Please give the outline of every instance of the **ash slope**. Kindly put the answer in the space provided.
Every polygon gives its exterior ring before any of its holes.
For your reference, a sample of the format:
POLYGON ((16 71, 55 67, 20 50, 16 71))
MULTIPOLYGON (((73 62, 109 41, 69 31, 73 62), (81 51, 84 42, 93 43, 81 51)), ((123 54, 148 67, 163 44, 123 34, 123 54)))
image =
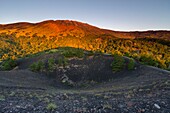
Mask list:
POLYGON ((51 57, 58 59, 58 54, 52 54, 42 55, 27 59, 24 59, 19 62, 19 66, 17 70, 5 71, 0 71, 0 102, 0 111, 6 113, 11 111, 14 112, 52 112, 56 113, 57 112, 66 113, 64 112, 87 113, 100 113, 98 112, 108 113, 112 112, 119 113, 143 112, 150 113, 150 112, 157 113, 170 113, 170 94, 170 73, 159 69, 152 68, 148 66, 138 64, 136 67, 136 70, 128 71, 126 69, 116 73, 112 73, 110 66, 110 60, 112 60, 112 57, 107 55, 100 55, 88 57, 83 59, 73 58, 69 60, 69 64, 73 66, 68 69, 65 68, 65 71, 61 71, 60 74, 67 74, 72 80, 77 82, 85 80, 83 75, 86 75, 86 80, 91 77, 96 80, 99 80, 93 77, 99 76, 97 78, 103 77, 102 80, 108 76, 111 78, 103 81, 98 81, 98 83, 92 84, 87 87, 77 88, 66 87, 62 84, 54 77, 49 77, 41 73, 36 73, 29 71, 27 66, 30 62, 34 62, 38 59, 46 60, 51 57), (52 102, 56 107, 48 108, 48 107, 52 102), (81 66, 90 67, 83 69, 78 67, 81 66), (79 78, 77 81, 73 78, 79 78))

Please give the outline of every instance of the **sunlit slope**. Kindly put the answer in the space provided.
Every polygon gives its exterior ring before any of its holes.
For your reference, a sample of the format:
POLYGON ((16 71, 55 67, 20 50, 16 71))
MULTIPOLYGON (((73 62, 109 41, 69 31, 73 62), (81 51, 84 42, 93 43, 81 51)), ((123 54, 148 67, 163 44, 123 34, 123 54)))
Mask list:
POLYGON ((70 36, 83 37, 90 34, 90 35, 95 34, 93 35, 100 34, 104 34, 104 32, 100 29, 96 27, 90 26, 90 25, 79 22, 73 21, 63 20, 65 21, 60 20, 56 21, 48 20, 50 21, 46 21, 34 24, 30 23, 18 23, 5 25, 1 25, 0 28, 0 33, 5 32, 9 34, 14 33, 16 33, 17 36, 25 35, 27 36, 31 36, 35 34, 39 35, 37 36, 41 36, 45 35, 47 37, 60 37, 70 35, 70 36))
POLYGON ((123 32, 107 30, 98 28, 94 26, 92 26, 88 24, 75 21, 63 20, 55 20, 57 21, 51 20, 47 20, 49 21, 45 21, 38 23, 28 23, 24 22, 11 24, 4 25, 0 25, 0 33, 5 32, 9 34, 14 33, 18 36, 24 35, 29 36, 36 34, 39 36, 43 36, 44 35, 47 37, 60 37, 69 35, 71 36, 80 37, 84 37, 90 35, 100 35, 98 36, 106 35, 115 37, 120 38, 157 38, 170 39, 170 32, 168 31, 154 31, 136 32, 123 32))
POLYGON ((147 63, 147 64, 166 69, 170 69, 170 31, 156 31, 134 32, 122 32, 107 30, 95 27, 88 24, 75 21, 63 20, 58 20, 54 21, 51 20, 38 23, 24 23, 26 22, 4 25, 0 25, 0 60, 4 60, 10 58, 15 59, 23 57, 30 55, 47 50, 52 49, 59 47, 66 47, 66 46, 85 49, 86 50, 101 52, 122 55, 135 58, 136 60, 147 63))

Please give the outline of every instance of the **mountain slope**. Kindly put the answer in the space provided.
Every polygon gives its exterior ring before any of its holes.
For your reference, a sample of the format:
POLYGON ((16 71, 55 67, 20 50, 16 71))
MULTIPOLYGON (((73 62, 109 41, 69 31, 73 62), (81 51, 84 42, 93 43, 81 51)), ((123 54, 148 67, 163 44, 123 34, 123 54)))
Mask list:
POLYGON ((52 21, 54 20, 50 20, 37 23, 28 23, 24 22, 4 25, 0 25, 0 60, 5 60, 9 58, 15 59, 23 57, 47 50, 56 48, 61 47, 70 47, 81 48, 86 50, 123 55, 137 59, 138 61, 145 62, 146 64, 155 66, 161 68, 166 69, 170 69, 170 31, 156 31, 134 32, 121 32, 108 30, 95 27, 88 24, 75 21, 64 20, 60 20, 52 21))
POLYGON ((107 30, 98 28, 94 26, 92 26, 88 24, 75 21, 63 20, 55 20, 57 21, 51 20, 47 20, 49 21, 45 21, 38 23, 28 23, 24 22, 11 24, 4 25, 0 25, 0 33, 5 32, 9 33, 9 34, 14 32, 18 35, 16 36, 24 35, 31 36, 34 34, 38 34, 36 35, 41 36, 46 35, 47 37, 58 36, 64 35, 64 36, 68 35, 80 37, 84 37, 88 35, 99 35, 97 36, 104 35, 108 35, 119 38, 157 38, 166 39, 170 39, 170 31, 153 31, 135 32, 123 32, 107 30))

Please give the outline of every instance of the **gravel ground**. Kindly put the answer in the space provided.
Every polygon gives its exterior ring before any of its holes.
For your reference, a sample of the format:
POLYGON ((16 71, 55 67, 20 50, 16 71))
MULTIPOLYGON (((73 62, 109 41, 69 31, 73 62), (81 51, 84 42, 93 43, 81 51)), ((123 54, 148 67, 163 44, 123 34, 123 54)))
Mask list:
POLYGON ((21 89, 1 88, 0 97, 0 112, 5 113, 46 113, 50 112, 55 113, 114 113, 166 113, 170 113, 170 90, 169 83, 166 87, 164 83, 164 86, 162 85, 157 86, 153 85, 153 87, 144 87, 136 89, 136 88, 125 90, 127 91, 119 90, 121 91, 116 91, 112 90, 108 91, 93 92, 91 89, 91 91, 73 90, 62 90, 58 92, 56 91, 50 91, 21 89))
POLYGON ((58 88, 49 89, 43 90, 45 89, 20 88, 22 87, 0 87, 0 112, 3 113, 61 113, 170 113, 170 80, 166 79, 162 79, 149 82, 148 81, 140 85, 137 85, 138 83, 134 81, 128 81, 129 78, 124 78, 123 82, 127 81, 125 85, 119 85, 123 83, 118 84, 119 79, 108 82, 107 83, 99 84, 91 88, 79 89, 72 88, 68 89, 56 89, 58 88))
MULTIPOLYGON (((107 57, 96 57, 95 59, 79 60, 74 59, 70 61, 72 65, 71 65, 69 69, 61 69, 65 71, 60 71, 61 74, 65 74, 69 77, 74 81, 79 82, 79 79, 82 83, 85 77, 90 74, 91 75, 87 77, 90 81, 92 77, 96 80, 101 79, 97 82, 92 84, 88 83, 83 87, 66 87, 66 86, 53 78, 48 77, 41 73, 34 73, 26 69, 27 64, 21 63, 20 64, 26 67, 18 70, 6 71, 0 71, 0 113, 170 113, 170 73, 156 68, 151 68, 147 66, 142 65, 138 65, 136 69, 131 71, 124 70, 124 71, 116 73, 112 73, 110 70, 110 62, 111 60, 108 55, 107 57), (100 80, 106 78, 106 76, 113 77, 101 82, 100 80), (80 65, 90 68, 79 68, 80 65), (78 76, 75 80, 74 76, 78 76)), ((28 64, 37 59, 27 60, 28 64)))

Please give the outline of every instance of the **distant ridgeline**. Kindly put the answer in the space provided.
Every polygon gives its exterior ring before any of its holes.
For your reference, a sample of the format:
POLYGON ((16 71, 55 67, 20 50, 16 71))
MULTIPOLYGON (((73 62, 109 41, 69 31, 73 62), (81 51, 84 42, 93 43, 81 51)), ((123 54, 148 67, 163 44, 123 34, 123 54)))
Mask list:
POLYGON ((155 66, 160 68, 167 69, 169 68, 170 64, 170 41, 168 40, 150 38, 128 39, 124 39, 112 37, 113 38, 107 38, 107 36, 91 36, 89 35, 83 38, 76 37, 67 35, 68 36, 63 36, 62 38, 52 37, 53 38, 48 38, 44 35, 45 36, 38 36, 35 34, 32 36, 19 36, 17 37, 14 33, 12 34, 1 33, 0 36, 0 59, 1 61, 9 58, 14 59, 25 57, 31 54, 33 54, 47 50, 52 49, 59 47, 70 47, 81 48, 86 50, 102 52, 106 53, 117 54, 126 56, 131 57, 146 64, 155 66))

